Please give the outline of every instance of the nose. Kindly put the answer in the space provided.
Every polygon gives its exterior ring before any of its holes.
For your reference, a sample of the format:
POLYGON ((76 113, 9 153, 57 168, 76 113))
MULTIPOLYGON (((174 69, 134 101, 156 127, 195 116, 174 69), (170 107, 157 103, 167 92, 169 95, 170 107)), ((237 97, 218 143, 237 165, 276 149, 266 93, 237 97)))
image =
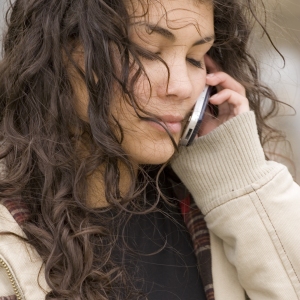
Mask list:
POLYGON ((192 94, 193 87, 191 78, 185 60, 181 61, 176 60, 178 61, 174 61, 168 65, 169 71, 169 75, 166 69, 161 71, 160 74, 157 74, 157 96, 162 99, 166 99, 183 100, 190 98, 192 94))

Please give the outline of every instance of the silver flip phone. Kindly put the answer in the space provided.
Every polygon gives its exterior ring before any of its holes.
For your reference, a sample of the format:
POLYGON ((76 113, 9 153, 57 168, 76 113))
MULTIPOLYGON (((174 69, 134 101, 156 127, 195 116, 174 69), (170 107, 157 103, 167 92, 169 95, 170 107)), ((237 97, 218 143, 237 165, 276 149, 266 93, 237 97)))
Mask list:
POLYGON ((189 146, 193 141, 200 127, 208 102, 209 99, 212 91, 212 86, 210 86, 206 85, 203 91, 198 98, 195 105, 192 113, 183 132, 183 134, 180 141, 180 145, 189 146))

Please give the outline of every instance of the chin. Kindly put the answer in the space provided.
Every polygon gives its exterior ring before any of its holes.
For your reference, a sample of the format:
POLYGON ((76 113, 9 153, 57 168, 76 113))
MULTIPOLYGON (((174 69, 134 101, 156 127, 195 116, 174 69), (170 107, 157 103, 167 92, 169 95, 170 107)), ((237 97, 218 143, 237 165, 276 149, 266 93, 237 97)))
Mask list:
POLYGON ((168 142, 162 143, 161 142, 149 144, 147 143, 139 144, 138 147, 130 147, 131 149, 126 151, 128 152, 133 159, 133 161, 134 161, 140 165, 157 165, 166 163, 173 155, 175 151, 175 149, 171 141, 169 139, 168 142))
POLYGON ((162 164, 166 163, 173 155, 174 153, 174 149, 173 147, 172 151, 165 151, 163 154, 163 156, 161 153, 157 154, 152 153, 150 154, 146 157, 144 156, 139 158, 139 164, 156 165, 162 164))

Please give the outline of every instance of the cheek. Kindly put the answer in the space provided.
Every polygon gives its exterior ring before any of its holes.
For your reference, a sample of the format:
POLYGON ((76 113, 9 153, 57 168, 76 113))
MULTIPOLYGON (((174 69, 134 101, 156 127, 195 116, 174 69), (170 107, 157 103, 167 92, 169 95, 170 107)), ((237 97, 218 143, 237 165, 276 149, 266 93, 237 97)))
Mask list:
POLYGON ((130 85, 129 83, 130 91, 134 96, 141 106, 142 105, 150 98, 151 94, 151 86, 153 86, 153 80, 151 72, 152 69, 147 66, 147 64, 143 63, 143 67, 145 71, 141 70, 138 68, 137 64, 134 64, 134 65, 130 71, 129 79, 130 85))
MULTIPOLYGON (((144 111, 147 115, 147 112, 157 114, 159 115, 160 109, 162 109, 162 105, 165 106, 168 104, 159 93, 158 90, 161 89, 166 90, 167 84, 167 78, 168 78, 166 69, 160 66, 155 67, 151 66, 146 69, 147 74, 142 74, 139 78, 134 85, 134 89, 132 92, 134 96, 136 103, 137 107, 144 111)), ((144 113, 141 114, 145 115, 144 113)))
POLYGON ((134 88, 133 93, 134 96, 138 106, 142 109, 144 109, 149 105, 150 101, 150 99, 153 93, 152 88, 153 90, 153 84, 154 83, 150 84, 146 76, 144 75, 142 75, 136 83, 134 88))
POLYGON ((116 123, 117 121, 121 127, 125 136, 126 136, 127 132, 129 132, 133 130, 130 128, 136 127, 137 122, 139 119, 135 111, 134 107, 130 104, 130 100, 125 98, 123 94, 122 96, 119 90, 114 93, 115 97, 112 100, 110 106, 110 110, 112 117, 111 123, 112 125, 112 129, 119 140, 121 137, 120 130, 116 123))
MULTIPOLYGON (((162 132, 158 132, 157 129, 153 129, 147 122, 141 120, 137 115, 133 107, 125 101, 125 99, 120 98, 113 100, 111 108, 112 113, 119 123, 122 128, 123 134, 122 147, 132 161, 138 164, 160 164, 165 162, 174 154, 174 147, 168 135, 162 132)), ((120 138, 117 126, 115 133, 119 139, 120 138)), ((145 104, 147 111, 148 106, 145 104)))

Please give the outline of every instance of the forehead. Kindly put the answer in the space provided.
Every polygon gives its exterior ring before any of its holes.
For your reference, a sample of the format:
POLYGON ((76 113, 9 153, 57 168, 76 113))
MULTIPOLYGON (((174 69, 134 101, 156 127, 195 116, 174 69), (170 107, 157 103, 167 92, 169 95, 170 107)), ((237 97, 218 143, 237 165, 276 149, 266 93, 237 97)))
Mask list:
POLYGON ((203 26, 207 27, 208 23, 213 23, 213 5, 211 1, 207 0, 203 1, 204 0, 129 0, 128 7, 131 24, 148 23, 160 25, 165 25, 171 29, 179 29, 188 25, 192 24, 200 29, 203 26))

